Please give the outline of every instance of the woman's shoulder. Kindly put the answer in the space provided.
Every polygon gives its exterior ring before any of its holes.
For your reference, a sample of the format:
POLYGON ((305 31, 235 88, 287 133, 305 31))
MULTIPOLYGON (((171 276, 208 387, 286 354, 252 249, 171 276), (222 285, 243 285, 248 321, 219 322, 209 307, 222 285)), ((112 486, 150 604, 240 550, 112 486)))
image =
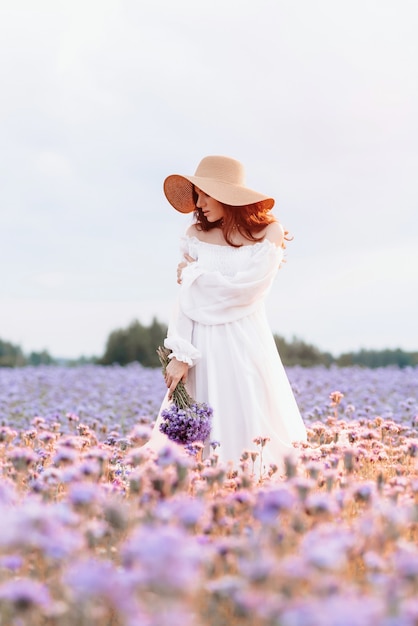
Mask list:
MULTIPOLYGON (((220 245, 225 245, 225 241, 221 229, 214 229, 206 232, 198 228, 196 224, 191 224, 187 229, 184 236, 191 238, 195 238, 205 243, 212 243, 220 245)), ((278 247, 281 247, 284 241, 284 230, 282 226, 279 222, 275 221, 266 226, 261 235, 262 240, 267 240, 273 243, 278 247)), ((245 237, 241 237, 235 243, 248 245, 248 241, 245 237)))
POLYGON ((186 236, 191 237, 198 237, 198 234, 199 232, 196 226, 196 224, 191 224, 187 229, 185 233, 186 236))
POLYGON ((202 230, 197 224, 191 224, 186 231, 185 236, 191 238, 197 239, 201 242, 205 243, 209 243, 219 245, 226 245, 221 228, 214 228, 207 231, 202 230))
POLYGON ((279 221, 274 221, 267 226, 264 232, 264 238, 272 242, 278 247, 282 246, 284 239, 284 230, 282 226, 279 221))

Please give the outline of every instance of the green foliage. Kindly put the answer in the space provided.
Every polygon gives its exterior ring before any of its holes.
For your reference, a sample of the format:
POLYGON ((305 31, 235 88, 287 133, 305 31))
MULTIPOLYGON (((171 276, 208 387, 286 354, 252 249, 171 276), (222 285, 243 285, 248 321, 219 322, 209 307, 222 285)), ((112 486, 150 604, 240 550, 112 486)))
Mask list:
POLYGON ((25 355, 20 347, 9 342, 4 341, 0 339, 0 367, 19 367, 29 365, 52 364, 56 363, 47 351, 37 352, 33 352, 28 356, 25 355))
POLYGON ((116 363, 123 365, 136 361, 147 367, 156 367, 160 364, 156 351, 159 345, 162 345, 167 333, 167 326, 159 322, 155 317, 150 326, 146 327, 136 320, 131 323, 126 329, 117 329, 110 334, 107 341, 104 355, 99 362, 105 365, 116 363))
MULTIPOLYGON (((20 347, 9 342, 0 339, 0 367, 12 367, 60 364, 69 365, 76 365, 88 363, 95 363, 107 365, 117 363, 123 365, 136 361, 147 367, 159 367, 160 363, 156 351, 158 346, 162 345, 167 333, 167 326, 154 318, 149 326, 142 325, 139 321, 135 320, 126 329, 118 329, 110 333, 107 341, 104 355, 100 358, 92 357, 88 358, 84 357, 72 361, 68 360, 57 361, 45 350, 25 355, 20 347)), ((328 367, 332 364, 343 367, 356 365, 371 368, 391 366, 405 367, 418 365, 418 352, 406 352, 400 349, 370 350, 363 349, 356 352, 348 352, 335 357, 328 352, 322 352, 316 347, 296 337, 289 341, 278 335, 273 336, 284 366, 300 365, 306 367, 321 365, 328 367)))
POLYGON ((94 356, 88 356, 82 355, 73 359, 60 359, 59 364, 70 367, 75 367, 92 364, 96 365, 101 363, 101 361, 98 357, 94 356))
POLYGON ((306 367, 321 365, 329 366, 335 364, 342 367, 355 365, 370 368, 384 367, 393 365, 401 368, 409 366, 414 366, 418 365, 418 352, 406 352, 400 349, 370 350, 362 350, 355 352, 344 353, 336 358, 331 354, 327 352, 322 352, 314 346, 294 337, 291 342, 286 341, 282 336, 274 335, 275 342, 281 357, 283 364, 287 366, 300 365, 306 367))
POLYGON ((418 352, 405 352, 401 349, 389 350, 391 349, 379 350, 365 350, 363 349, 359 351, 341 354, 335 361, 336 365, 343 366, 359 365, 370 368, 384 367, 394 365, 401 368, 409 366, 414 366, 418 365, 418 352))
POLYGON ((0 340, 0 367, 12 367, 24 365, 26 364, 26 360, 20 347, 8 342, 0 340))
POLYGON ((45 351, 39 352, 31 352, 29 356, 28 356, 26 360, 28 365, 36 366, 41 365, 51 365, 55 363, 54 359, 50 355, 47 351, 43 350, 45 351))
POLYGON ((322 365, 329 366, 334 360, 333 356, 329 353, 322 352, 314 346, 294 337, 291 342, 286 341, 283 337, 274 334, 274 339, 282 361, 285 366, 300 365, 306 367, 317 365, 322 365))

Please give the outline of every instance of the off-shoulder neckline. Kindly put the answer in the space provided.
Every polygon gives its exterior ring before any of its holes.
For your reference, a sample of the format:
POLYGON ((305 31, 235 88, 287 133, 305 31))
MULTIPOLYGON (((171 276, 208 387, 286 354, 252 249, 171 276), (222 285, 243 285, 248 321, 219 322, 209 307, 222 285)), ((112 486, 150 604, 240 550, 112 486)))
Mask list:
POLYGON ((193 235, 187 235, 187 234, 183 236, 186 239, 192 240, 200 244, 208 246, 212 246, 220 248, 229 248, 235 250, 240 250, 244 248, 252 248, 263 245, 266 243, 276 249, 280 249, 276 245, 276 244, 268 239, 264 239, 261 241, 256 242, 252 244, 244 244, 239 247, 230 246, 229 244, 220 244, 209 242, 204 241, 193 235))

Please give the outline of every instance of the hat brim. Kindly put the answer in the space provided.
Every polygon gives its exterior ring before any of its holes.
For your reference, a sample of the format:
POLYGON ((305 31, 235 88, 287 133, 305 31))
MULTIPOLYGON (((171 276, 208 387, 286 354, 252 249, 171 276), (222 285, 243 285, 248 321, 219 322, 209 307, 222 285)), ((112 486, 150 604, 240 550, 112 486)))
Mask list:
POLYGON ((255 204, 259 205, 265 211, 272 209, 274 205, 274 199, 259 193, 246 187, 204 177, 194 176, 185 176, 174 174, 167 177, 164 182, 164 192, 169 203, 178 211, 182 213, 192 213, 196 208, 193 196, 193 187, 196 186, 211 197, 224 204, 231 206, 243 206, 255 204))

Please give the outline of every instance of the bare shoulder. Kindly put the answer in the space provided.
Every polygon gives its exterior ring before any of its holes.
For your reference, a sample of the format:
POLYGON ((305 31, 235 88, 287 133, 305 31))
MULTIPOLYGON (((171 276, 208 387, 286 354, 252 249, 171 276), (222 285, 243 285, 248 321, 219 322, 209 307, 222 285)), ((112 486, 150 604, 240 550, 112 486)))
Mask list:
POLYGON ((190 237, 197 237, 199 232, 197 229, 196 224, 191 224, 187 229, 186 231, 186 235, 190 237))
POLYGON ((264 238, 272 242, 278 247, 282 245, 284 238, 284 230, 281 224, 277 221, 270 223, 267 227, 265 231, 264 238))
POLYGON ((224 244, 224 238, 223 240, 222 230, 219 228, 215 228, 208 231, 204 231, 197 224, 193 224, 188 227, 186 232, 186 236, 198 238, 201 242, 220 244, 224 244))

